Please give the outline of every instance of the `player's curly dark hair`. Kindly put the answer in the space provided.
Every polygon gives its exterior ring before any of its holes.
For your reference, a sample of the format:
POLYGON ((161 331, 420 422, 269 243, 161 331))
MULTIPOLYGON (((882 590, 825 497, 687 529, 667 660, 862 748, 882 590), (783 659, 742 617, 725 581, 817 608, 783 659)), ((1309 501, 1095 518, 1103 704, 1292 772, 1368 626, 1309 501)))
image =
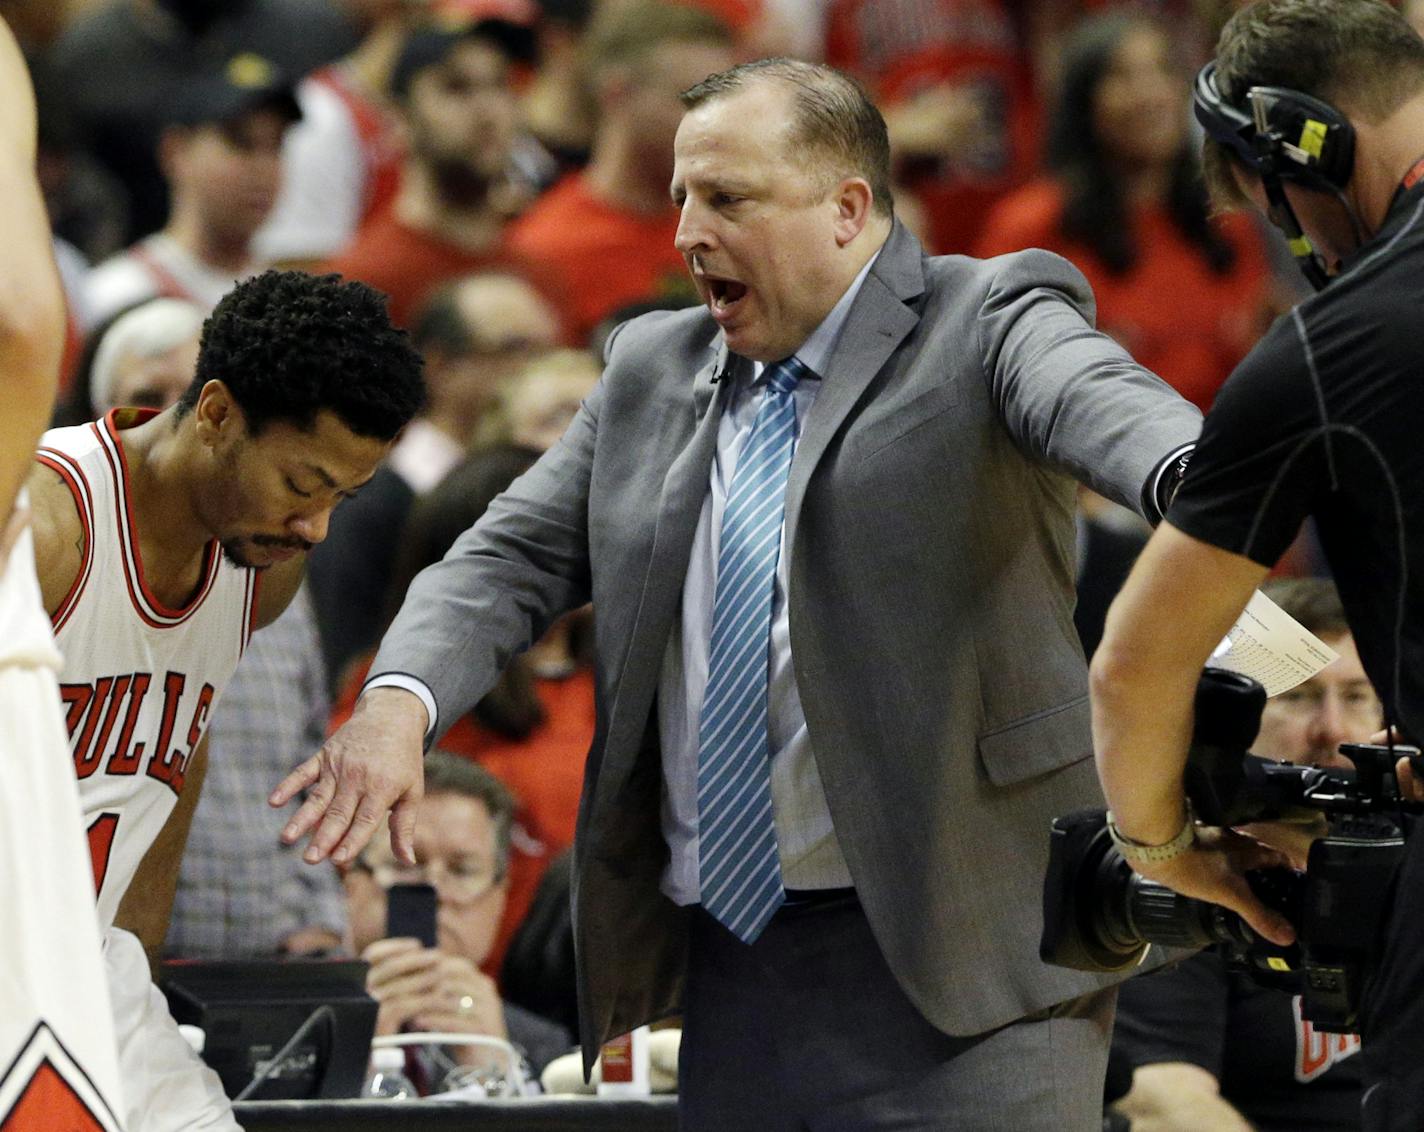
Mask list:
POLYGON ((238 285, 221 300, 204 325, 194 380, 176 405, 180 419, 196 406, 201 389, 209 380, 222 380, 242 410, 250 433, 256 435, 272 421, 282 421, 310 430, 320 410, 331 410, 357 435, 390 441, 421 408, 425 397, 421 360, 404 331, 391 326, 383 295, 368 286, 333 275, 314 276, 304 272, 269 270, 238 285))

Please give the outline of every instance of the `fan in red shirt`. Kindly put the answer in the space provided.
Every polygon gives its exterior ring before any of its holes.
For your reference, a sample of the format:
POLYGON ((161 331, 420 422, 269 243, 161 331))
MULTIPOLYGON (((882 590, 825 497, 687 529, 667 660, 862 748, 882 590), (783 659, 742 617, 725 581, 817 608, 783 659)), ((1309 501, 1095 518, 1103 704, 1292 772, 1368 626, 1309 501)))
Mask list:
POLYGON ((1137 359, 1205 411, 1229 372, 1253 345, 1269 313, 1269 275, 1261 233, 1245 214, 1210 219, 1188 133, 1186 81, 1173 56, 1173 42, 1163 27, 1143 15, 1117 13, 1084 23, 1065 48, 1060 93, 1051 117, 1048 152, 1051 175, 1014 193, 993 211, 976 251, 985 256, 1038 246, 1064 255, 1085 274, 1096 296, 1099 327, 1119 340, 1137 359))
POLYGON ((493 267, 520 271, 548 289, 549 281, 511 252, 506 241, 506 225, 525 203, 524 190, 510 178, 510 159, 517 123, 517 101, 510 79, 510 64, 527 58, 533 49, 530 29, 498 19, 485 19, 460 27, 431 26, 411 32, 392 71, 391 91, 405 123, 410 140, 399 190, 389 206, 364 222, 351 245, 325 268, 370 284, 388 295, 391 320, 403 326, 433 288, 452 278, 493 267))
POLYGON ((867 0, 831 0, 827 25, 827 62, 864 79, 885 116, 895 156, 897 179, 913 192, 925 211, 930 249, 938 253, 966 253, 977 239, 987 209, 1009 190, 1022 183, 1034 167, 1038 126, 1031 66, 1024 33, 1010 5, 1002 0, 901 0, 895 4, 867 0))
POLYGON ((732 34, 718 18, 698 8, 639 0, 602 10, 591 26, 585 46, 591 88, 598 103, 598 124, 588 167, 563 179, 511 227, 509 245, 518 255, 560 278, 566 316, 576 341, 584 342, 603 318, 633 302, 696 297, 674 241, 679 217, 667 194, 672 177, 672 140, 682 113, 679 93, 703 78, 732 64, 732 34))

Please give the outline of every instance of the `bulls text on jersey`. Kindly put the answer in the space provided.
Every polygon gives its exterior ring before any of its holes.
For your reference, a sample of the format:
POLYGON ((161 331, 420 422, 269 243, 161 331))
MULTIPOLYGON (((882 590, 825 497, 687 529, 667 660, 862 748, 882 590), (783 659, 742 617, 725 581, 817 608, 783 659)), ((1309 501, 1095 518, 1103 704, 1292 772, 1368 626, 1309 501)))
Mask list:
POLYGON ((162 680, 163 703, 156 738, 151 748, 144 739, 135 740, 134 733, 143 705, 154 684, 152 673, 134 673, 99 677, 92 683, 61 683, 61 693, 76 774, 81 781, 101 770, 108 775, 129 776, 137 774, 142 764, 148 776, 168 786, 176 795, 182 792, 186 767, 205 729, 214 694, 213 685, 204 682, 193 705, 180 746, 172 744, 188 679, 184 673, 169 671, 162 680), (109 743, 121 716, 123 721, 113 745, 109 743))

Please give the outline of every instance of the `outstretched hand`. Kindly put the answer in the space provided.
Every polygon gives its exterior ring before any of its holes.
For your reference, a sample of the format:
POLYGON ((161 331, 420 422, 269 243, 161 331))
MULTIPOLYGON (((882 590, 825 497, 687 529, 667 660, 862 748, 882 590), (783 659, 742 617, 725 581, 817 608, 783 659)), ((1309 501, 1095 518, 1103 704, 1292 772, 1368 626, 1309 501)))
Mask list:
POLYGON ((423 743, 428 714, 417 696, 399 688, 376 688, 362 695, 351 718, 327 739, 321 750, 289 774, 268 799, 271 805, 279 808, 305 789, 307 798, 280 834, 284 843, 291 844, 311 832, 303 860, 314 865, 329 857, 338 864, 351 863, 367 844, 388 810, 393 852, 402 863, 415 864, 414 839, 417 806, 423 793, 423 743))
POLYGON ((1186 852, 1166 862, 1134 863, 1135 871, 1184 895, 1223 906, 1239 914, 1256 933, 1284 947, 1295 941, 1294 929, 1286 917, 1262 903, 1251 889, 1244 874, 1251 869, 1288 866, 1289 860, 1286 854, 1253 838, 1233 830, 1198 827, 1196 844, 1186 852))

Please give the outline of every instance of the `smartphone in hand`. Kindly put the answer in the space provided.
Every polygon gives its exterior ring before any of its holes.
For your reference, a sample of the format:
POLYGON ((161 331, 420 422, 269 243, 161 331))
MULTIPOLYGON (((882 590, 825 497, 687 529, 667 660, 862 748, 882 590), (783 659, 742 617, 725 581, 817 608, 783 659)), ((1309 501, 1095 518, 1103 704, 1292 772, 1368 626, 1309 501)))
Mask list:
POLYGON ((433 886, 425 883, 393 884, 387 891, 386 938, 416 938, 423 946, 433 948, 436 944, 437 895, 433 886))

